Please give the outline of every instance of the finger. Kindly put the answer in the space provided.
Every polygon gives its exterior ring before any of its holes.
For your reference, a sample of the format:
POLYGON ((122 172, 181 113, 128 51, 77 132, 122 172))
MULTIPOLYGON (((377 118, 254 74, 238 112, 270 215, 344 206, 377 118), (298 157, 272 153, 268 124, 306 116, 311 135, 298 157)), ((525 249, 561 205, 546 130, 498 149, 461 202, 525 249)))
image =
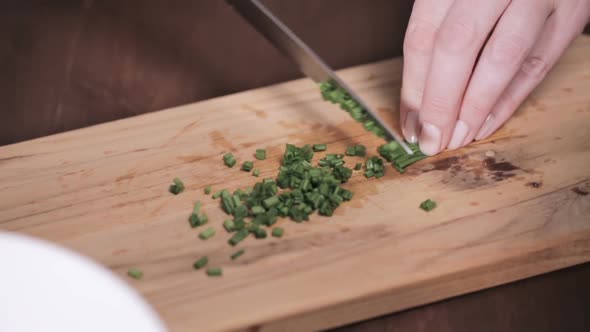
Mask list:
POLYGON ((472 141, 504 90, 519 70, 523 62, 532 49, 553 9, 553 1, 543 0, 513 0, 502 15, 483 51, 470 80, 461 105, 458 120, 455 124, 448 147, 450 149, 456 149, 472 141))
POLYGON ((582 31, 590 14, 590 5, 586 0, 576 2, 569 2, 567 6, 558 7, 548 19, 539 39, 516 75, 509 85, 505 90, 477 135, 475 139, 480 140, 485 139, 497 130, 514 112, 533 90, 543 79, 571 43, 582 31))
POLYGON ((417 143, 419 129, 418 124, 418 112, 422 100, 422 96, 436 34, 454 0, 440 0, 436 1, 426 0, 416 0, 414 5, 404 40, 404 60, 400 110, 402 130, 406 139, 411 143, 417 143))
POLYGON ((420 111, 420 120, 422 127, 420 138, 420 149, 427 155, 437 154, 448 142, 457 117, 460 104, 477 56, 488 34, 508 4, 510 0, 484 1, 456 0, 451 8, 439 30, 435 44, 420 111))

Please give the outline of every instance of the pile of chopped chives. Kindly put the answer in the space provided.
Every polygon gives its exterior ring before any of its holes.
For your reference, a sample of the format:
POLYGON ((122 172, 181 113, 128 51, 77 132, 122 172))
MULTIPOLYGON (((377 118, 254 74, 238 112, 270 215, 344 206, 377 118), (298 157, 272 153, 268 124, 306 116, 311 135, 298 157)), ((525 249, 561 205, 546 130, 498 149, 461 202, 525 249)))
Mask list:
MULTIPOLYGON (((321 215, 332 216, 335 210, 344 202, 352 199, 354 193, 340 186, 350 180, 353 170, 345 166, 344 156, 365 157, 367 153, 365 145, 348 146, 344 154, 326 154, 315 167, 311 162, 315 152, 327 151, 327 144, 306 145, 301 148, 287 143, 277 179, 266 179, 245 190, 239 189, 231 193, 227 190, 219 190, 212 195, 213 199, 221 198, 220 203, 223 210, 231 217, 223 222, 224 229, 232 234, 228 242, 232 246, 237 245, 251 234, 258 239, 267 238, 267 229, 274 225, 279 217, 288 218, 296 222, 308 221, 310 215, 316 211, 321 215)), ((366 159, 364 176, 379 178, 385 175, 384 159, 388 162, 401 173, 410 165, 427 157, 419 149, 417 144, 408 144, 414 154, 410 155, 396 142, 392 141, 378 147, 378 152, 385 159, 374 156, 366 159)), ((364 128, 380 137, 385 137, 385 130, 375 122, 365 109, 333 80, 319 84, 323 98, 339 105, 357 121, 363 123, 364 128)), ((208 220, 207 216, 200 212, 201 202, 195 204, 189 220, 191 227, 197 227, 206 224, 208 220)), ((185 190, 184 184, 176 177, 168 190, 175 195, 185 190)), ((252 175, 258 177, 260 172, 251 161, 244 161, 240 170, 248 172, 253 170, 252 175)), ((223 156, 223 163, 230 168, 236 165, 237 161, 231 152, 223 156)), ((436 202, 428 200, 419 205, 425 212, 436 208, 436 202)), ((214 228, 209 228, 198 235, 205 241, 216 234, 214 228)), ((208 258, 204 256, 193 264, 195 269, 200 269, 208 265, 208 258)), ((210 268, 205 271, 208 276, 222 276, 222 268, 210 268)), ((279 238, 283 236, 284 231, 282 227, 272 227, 271 236, 279 238)), ((266 160, 266 149, 257 149, 254 155, 257 160, 266 160)), ((241 248, 230 256, 233 261, 246 252, 241 248)), ((130 270, 129 275, 139 279, 144 273, 130 270)), ((355 163, 354 170, 362 170, 362 163, 355 163)), ((211 186, 206 186, 204 191, 207 196, 211 193, 211 186)))

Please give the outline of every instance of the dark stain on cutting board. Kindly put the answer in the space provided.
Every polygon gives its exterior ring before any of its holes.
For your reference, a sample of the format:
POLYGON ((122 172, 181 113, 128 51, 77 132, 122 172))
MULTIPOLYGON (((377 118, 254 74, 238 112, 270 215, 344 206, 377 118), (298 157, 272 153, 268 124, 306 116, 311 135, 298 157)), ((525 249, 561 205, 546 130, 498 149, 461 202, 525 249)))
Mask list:
POLYGON ((410 170, 409 173, 415 175, 432 172, 442 172, 441 183, 445 185, 450 185, 466 189, 493 185, 498 182, 517 177, 518 174, 527 173, 516 165, 509 161, 501 158, 491 157, 483 157, 476 155, 462 155, 458 156, 452 156, 436 160, 418 169, 410 170))

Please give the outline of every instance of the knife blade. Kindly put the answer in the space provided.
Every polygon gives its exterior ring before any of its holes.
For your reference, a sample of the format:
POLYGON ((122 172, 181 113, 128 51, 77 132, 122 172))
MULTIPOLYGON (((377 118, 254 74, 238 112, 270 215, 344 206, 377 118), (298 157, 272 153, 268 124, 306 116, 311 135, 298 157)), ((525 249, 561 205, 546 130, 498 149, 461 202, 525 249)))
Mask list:
POLYGON ((325 82, 331 79, 335 82, 360 104, 386 132, 389 137, 395 139, 404 149, 409 154, 413 154, 412 150, 407 146, 402 138, 384 122, 382 118, 330 68, 320 57, 266 7, 258 0, 226 0, 230 5, 261 34, 267 39, 282 53, 295 63, 299 68, 301 72, 317 83, 325 82))

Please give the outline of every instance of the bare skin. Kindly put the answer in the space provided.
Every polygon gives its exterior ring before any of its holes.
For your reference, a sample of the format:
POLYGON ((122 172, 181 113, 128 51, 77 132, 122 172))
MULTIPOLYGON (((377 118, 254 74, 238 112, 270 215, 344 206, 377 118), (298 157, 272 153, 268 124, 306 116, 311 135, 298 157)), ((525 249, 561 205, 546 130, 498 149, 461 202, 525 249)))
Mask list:
POLYGON ((416 0, 406 34, 404 46, 404 69, 401 96, 401 120, 404 135, 409 142, 419 142, 421 150, 428 155, 434 155, 445 149, 456 149, 478 140, 486 139, 505 123, 530 93, 542 80, 575 38, 580 34, 590 19, 590 0, 416 0))

